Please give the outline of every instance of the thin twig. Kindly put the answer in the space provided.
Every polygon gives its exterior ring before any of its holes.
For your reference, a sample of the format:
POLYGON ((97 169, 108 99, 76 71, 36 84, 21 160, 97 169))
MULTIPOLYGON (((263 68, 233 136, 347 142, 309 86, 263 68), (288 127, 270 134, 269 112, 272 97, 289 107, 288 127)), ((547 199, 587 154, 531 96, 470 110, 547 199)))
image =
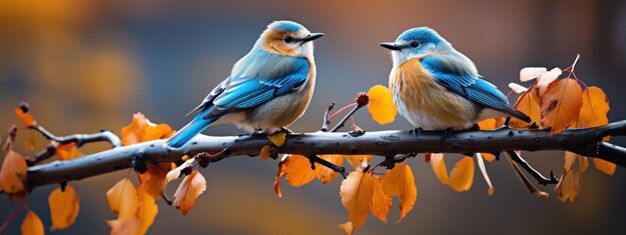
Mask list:
POLYGON ((30 128, 39 132, 45 137, 50 140, 52 140, 61 144, 65 144, 76 143, 77 147, 79 147, 87 143, 105 141, 110 143, 114 148, 122 146, 121 140, 115 134, 108 130, 102 130, 101 132, 92 134, 77 134, 66 136, 60 137, 56 136, 44 128, 40 124, 35 126, 31 126, 30 128))
POLYGON ((323 117, 323 121, 322 126, 320 130, 321 131, 325 132, 328 131, 328 125, 330 124, 331 120, 329 119, 329 115, 333 108, 334 108, 335 102, 331 103, 325 112, 323 117))
POLYGON ((511 150, 507 151, 506 152, 512 160, 519 164, 532 176, 537 180, 539 184, 545 185, 550 184, 557 184, 559 181, 555 177, 552 171, 550 173, 550 178, 546 178, 540 173, 536 170, 526 161, 515 151, 511 150))
POLYGON ((350 112, 345 115, 341 120, 330 132, 336 132, 336 131, 344 126, 346 121, 351 118, 353 114, 365 105, 359 105, 357 104, 350 112))

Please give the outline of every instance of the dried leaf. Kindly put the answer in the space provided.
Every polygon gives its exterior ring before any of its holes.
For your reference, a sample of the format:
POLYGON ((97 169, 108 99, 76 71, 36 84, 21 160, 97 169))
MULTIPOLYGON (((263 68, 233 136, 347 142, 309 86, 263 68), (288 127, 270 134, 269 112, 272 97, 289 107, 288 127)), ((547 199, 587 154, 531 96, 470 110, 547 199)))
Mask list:
POLYGON ((270 158, 270 145, 267 145, 263 146, 260 153, 260 157, 262 160, 266 160, 270 158))
POLYGON ((182 170, 186 169, 184 168, 192 167, 195 163, 196 159, 194 158, 193 158, 186 160, 184 163, 168 172, 166 175, 166 183, 168 183, 179 178, 181 175, 182 170))
POLYGON ((107 223, 111 229, 111 235, 123 235, 136 234, 139 228, 139 220, 135 217, 133 217, 128 220, 124 222, 122 222, 118 219, 114 220, 108 220, 107 223))
POLYGON ((372 211, 375 216, 385 223, 387 222, 387 216, 390 209, 392 205, 392 201, 391 197, 387 195, 383 189, 383 181, 377 177, 374 177, 374 188, 372 200, 372 211))
POLYGON ((609 103, 608 99, 605 93, 600 88, 593 86, 587 88, 583 91, 582 98, 582 105, 579 117, 577 123, 578 127, 585 128, 595 127, 602 126, 608 124, 607 114, 610 110, 609 103))
POLYGON ((25 113, 23 109, 18 107, 15 111, 16 115, 23 123, 25 127, 29 127, 34 125, 36 124, 34 118, 31 114, 27 112, 25 113))
POLYGON ((280 187, 280 182, 282 177, 286 175, 287 172, 285 167, 284 165, 284 161, 281 161, 278 165, 278 171, 273 186, 275 194, 280 198, 282 195, 280 187))
MULTIPOLYGON (((2 166, 0 169, 0 187, 5 193, 10 194, 22 194, 19 192, 25 192, 26 188, 25 182, 26 178, 27 170, 27 164, 25 159, 18 153, 10 149, 4 159, 2 166)), ((19 199, 17 198, 11 198, 14 199, 19 199)))
POLYGON ((459 192, 466 191, 470 189, 473 182, 474 170, 474 162, 472 157, 465 157, 458 162, 457 162, 455 166, 452 170, 449 178, 448 185, 455 190, 459 192))
POLYGON ((352 235, 355 229, 351 221, 346 223, 337 225, 340 229, 344 230, 347 235, 352 235))
POLYGON ((137 190, 139 202, 139 208, 137 212, 138 226, 137 230, 135 234, 142 235, 146 233, 149 228, 153 223, 156 216, 158 212, 158 208, 155 202, 155 198, 146 191, 144 185, 140 185, 138 190, 137 190))
POLYGON ((547 90, 549 85, 550 84, 558 78, 562 73, 561 69, 557 67, 556 67, 546 73, 544 73, 539 77, 537 79, 537 83, 536 87, 538 88, 539 95, 543 96, 547 90))
POLYGON ((534 79, 538 77, 547 72, 547 69, 544 67, 527 67, 520 70, 520 81, 523 82, 529 81, 534 79))
POLYGON ((43 224, 41 220, 37 214, 30 210, 28 210, 28 212, 22 223, 21 227, 21 231, 23 235, 43 235, 44 233, 44 229, 43 224))
POLYGON ((551 133, 556 134, 562 131, 574 123, 577 119, 581 110, 582 104, 582 91, 580 86, 575 79, 566 78, 555 81, 549 85, 543 96, 540 106, 542 117, 542 126, 547 127, 551 127, 551 133))
POLYGON ((140 183, 139 187, 143 187, 146 193, 150 195, 155 199, 161 198, 163 192, 166 185, 166 177, 167 173, 173 169, 171 163, 167 162, 165 163, 151 164, 147 164, 147 170, 144 174, 137 173, 140 183))
POLYGON ((616 164, 600 159, 596 158, 593 158, 592 160, 597 170, 599 170, 605 173, 605 174, 612 175, 615 173, 616 168, 616 164))
POLYGON ((286 172, 286 179, 287 183, 295 187, 299 187, 308 183, 315 179, 318 173, 319 166, 315 170, 311 169, 311 162, 305 156, 292 154, 290 155, 284 160, 283 165, 286 172))
POLYGON ((386 194, 390 196, 400 196, 400 203, 399 207, 401 212, 400 218, 395 222, 400 222, 413 208, 416 201, 417 195, 417 191, 414 176, 412 171, 410 167, 405 163, 400 164, 396 164, 394 168, 387 172, 383 179, 383 189, 386 194))
POLYGON ((275 146, 279 147, 283 145, 286 140, 286 133, 284 132, 276 132, 276 133, 269 135, 268 134, 268 138, 275 146))
POLYGON ((343 206, 348 212, 348 221, 352 223, 354 231, 364 223, 372 208, 372 202, 374 190, 374 186, 375 178, 370 174, 366 174, 362 172, 351 172, 345 180, 343 180, 340 189, 340 195, 343 206))
POLYGON ((533 94, 537 92, 537 88, 535 86, 530 88, 530 90, 520 96, 516 102, 515 106, 518 110, 522 112, 532 119, 530 123, 528 123, 513 117, 511 119, 509 125, 514 128, 528 128, 533 122, 537 124, 541 124, 541 115, 539 107, 539 102, 533 94))
POLYGON ((59 188, 55 189, 50 195, 48 199, 52 223, 51 230, 62 230, 67 228, 72 225, 75 221, 79 212, 79 203, 80 199, 71 185, 65 185, 65 190, 63 191, 59 188))
POLYGON ((345 155, 345 158, 356 171, 360 171, 366 168, 369 164, 369 163, 372 159, 372 155, 345 155))
POLYGON ((435 175, 439 180, 442 184, 447 184, 449 180, 444 157, 443 153, 431 153, 430 156, 430 163, 432 168, 435 175))
POLYGON ((132 182, 127 178, 123 178, 110 189, 106 192, 107 199, 111 210, 118 214, 118 219, 122 224, 131 218, 135 217, 138 207, 138 200, 137 191, 134 186, 132 182))
POLYGON ((511 88, 513 92, 517 93, 515 94, 520 94, 525 92, 529 89, 525 87, 515 83, 509 83, 509 88, 511 88))
POLYGON ((476 153, 476 157, 478 161, 478 165, 480 170, 482 174, 484 179, 488 186, 488 194, 489 196, 493 195, 495 191, 487 172, 483 159, 483 154, 479 153, 476 153))
POLYGON ((206 190, 206 179, 197 171, 193 171, 190 175, 186 176, 179 186, 174 195, 173 201, 173 205, 182 212, 183 215, 185 215, 194 207, 197 197, 206 190))
POLYGON ((132 123, 121 129, 121 137, 123 145, 128 145, 152 140, 169 138, 174 132, 169 125, 165 124, 161 124, 157 125, 151 122, 141 113, 135 113, 133 117, 132 123))
MULTIPOLYGON (((331 181, 337 177, 338 173, 331 169, 325 166, 319 165, 321 164, 316 163, 315 165, 318 172, 317 173, 317 177, 319 181, 323 184, 325 184, 331 181)), ((319 157, 333 164, 338 166, 342 166, 343 164, 343 155, 320 155, 319 157)))
POLYGON ((573 202, 579 193, 581 188, 580 185, 580 177, 578 171, 572 170, 566 170, 561 177, 560 181, 557 185, 555 189, 556 194, 558 199, 564 202, 568 199, 573 202))
POLYGON ((383 125, 393 122, 397 113, 397 109, 392 97, 391 93, 387 87, 380 85, 375 85, 368 90, 369 99, 369 103, 367 107, 371 116, 373 120, 377 122, 378 124, 383 125))
POLYGON ((57 146, 57 148, 56 153, 59 160, 69 160, 77 158, 83 155, 77 148, 75 143, 68 143, 70 144, 66 144, 57 146))

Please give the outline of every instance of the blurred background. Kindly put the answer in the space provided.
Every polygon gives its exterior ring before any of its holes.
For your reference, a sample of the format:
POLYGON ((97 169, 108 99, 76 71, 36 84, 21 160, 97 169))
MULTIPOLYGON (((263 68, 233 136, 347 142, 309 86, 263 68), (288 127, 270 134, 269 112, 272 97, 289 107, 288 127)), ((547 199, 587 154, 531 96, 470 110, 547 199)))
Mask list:
MULTIPOLYGON (((315 44, 318 73, 316 93, 306 114, 290 128, 295 131, 306 132, 319 130, 324 109, 333 101, 342 106, 351 102, 355 94, 377 84, 386 84, 391 64, 388 51, 378 46, 379 41, 392 41, 403 31, 411 27, 431 26, 476 63, 482 75, 506 92, 508 82, 518 82, 519 70, 525 66, 568 67, 578 52, 583 56, 576 67, 577 76, 589 85, 596 85, 605 90, 611 102, 610 120, 626 119, 626 104, 622 103, 626 68, 626 1, 555 1, 535 0, 513 1, 423 1, 417 0, 395 1, 200 1, 129 1, 111 0, 89 1, 0 1, 0 111, 0 127, 19 123, 12 112, 20 100, 28 101, 38 122, 56 134, 91 133, 105 127, 116 132, 129 123, 134 112, 143 112, 154 123, 167 123, 177 130, 190 119, 184 115, 198 104, 210 90, 228 75, 232 64, 247 52, 266 25, 274 20, 287 19, 301 23, 314 32, 327 33, 315 44)), ((418 158, 411 161, 418 189, 418 200, 412 212, 399 224, 393 223, 399 215, 396 198, 387 225, 371 216, 357 234, 448 234, 452 233, 525 234, 605 234, 623 231, 623 220, 626 216, 626 173, 621 167, 612 178, 591 168, 582 177, 582 192, 573 204, 557 201, 551 187, 544 187, 552 196, 548 199, 540 199, 528 193, 505 161, 486 165, 497 193, 488 197, 486 185, 477 170, 472 190, 460 194, 439 183, 429 166, 418 158)), ((346 221, 347 216, 338 196, 340 178, 323 187, 317 180, 298 189, 283 183, 283 198, 276 198, 272 188, 278 162, 235 157, 203 170, 208 182, 207 191, 201 195, 196 206, 186 217, 159 200, 159 213, 148 234, 343 234, 335 225, 346 221)), ((117 218, 106 202, 105 192, 128 171, 120 171, 73 183, 81 197, 81 209, 76 223, 68 229, 49 234, 109 234, 105 220, 117 218)), ((554 170, 560 175, 563 160, 560 152, 524 153, 528 160, 544 173, 554 170)), ((28 200, 29 207, 39 214, 47 228, 51 225, 47 203, 48 193, 57 186, 36 188, 28 200)), ((371 121, 365 110, 356 115, 357 124, 366 130, 409 129, 410 125, 400 115, 392 125, 380 126, 371 121)), ((205 133, 213 135, 234 135, 242 132, 232 126, 211 127, 205 133)), ((0 201, 0 220, 4 220, 17 207, 4 197, 0 201)), ((19 135, 16 149, 27 155, 34 153, 23 148, 27 133, 19 135)), ((87 153, 108 148, 108 144, 95 144, 80 149, 87 153)), ((18 234, 23 214, 10 225, 9 234, 18 234)), ((48 143, 37 134, 36 152, 48 143)), ((614 138, 612 142, 626 146, 626 139, 614 138)), ((448 157, 449 170, 457 158, 448 157)), ((167 187, 171 196, 177 183, 167 187)))

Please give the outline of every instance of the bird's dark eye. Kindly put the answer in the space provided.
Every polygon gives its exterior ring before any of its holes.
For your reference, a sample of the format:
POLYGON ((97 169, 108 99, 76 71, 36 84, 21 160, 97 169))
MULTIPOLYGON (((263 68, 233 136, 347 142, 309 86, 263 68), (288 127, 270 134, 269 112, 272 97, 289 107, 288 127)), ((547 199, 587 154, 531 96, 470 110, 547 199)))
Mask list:
POLYGON ((415 41, 414 41, 410 43, 410 46, 414 48, 418 47, 420 44, 419 42, 415 41))
POLYGON ((294 38, 290 36, 287 36, 283 38, 283 41, 286 43, 291 43, 295 41, 295 40, 294 38))

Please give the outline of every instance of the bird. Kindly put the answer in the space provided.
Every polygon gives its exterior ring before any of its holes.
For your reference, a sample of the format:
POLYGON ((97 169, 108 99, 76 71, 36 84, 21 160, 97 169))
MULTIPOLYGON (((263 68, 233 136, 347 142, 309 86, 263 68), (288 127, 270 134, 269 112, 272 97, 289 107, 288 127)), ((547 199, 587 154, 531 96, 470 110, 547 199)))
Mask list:
POLYGON ((313 41, 323 36, 323 33, 312 33, 299 23, 286 20, 279 20, 269 24, 256 41, 251 50, 234 64, 229 76, 215 87, 198 106, 187 115, 198 112, 194 118, 166 141, 164 145, 171 149, 180 149, 194 137, 210 126, 222 124, 234 124, 243 129, 253 133, 261 130, 270 134, 283 130, 303 115, 307 108, 314 92, 316 74, 313 41))
POLYGON ((418 27, 406 30, 393 42, 386 42, 378 44, 391 51, 393 66, 389 76, 389 88, 399 113, 404 117, 415 127, 420 130, 447 130, 449 136, 452 130, 462 130, 472 128, 481 120, 511 116, 527 122, 532 120, 522 112, 511 107, 505 95, 494 85, 483 78, 478 72, 476 66, 468 57, 454 49, 451 44, 434 30, 427 27, 418 27))

